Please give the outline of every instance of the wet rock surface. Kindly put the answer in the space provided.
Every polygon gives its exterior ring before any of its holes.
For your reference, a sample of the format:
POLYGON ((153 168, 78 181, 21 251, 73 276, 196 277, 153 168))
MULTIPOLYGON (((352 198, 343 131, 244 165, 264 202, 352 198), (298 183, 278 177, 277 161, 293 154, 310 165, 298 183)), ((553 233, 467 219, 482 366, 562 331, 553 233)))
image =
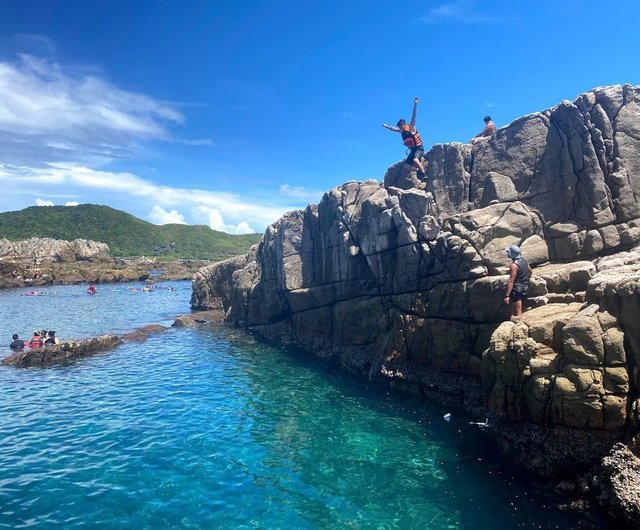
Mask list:
POLYGON ((633 440, 631 444, 616 443, 589 476, 590 484, 599 503, 607 510, 609 515, 615 520, 619 527, 626 528, 640 528, 640 458, 638 457, 637 440, 633 440))

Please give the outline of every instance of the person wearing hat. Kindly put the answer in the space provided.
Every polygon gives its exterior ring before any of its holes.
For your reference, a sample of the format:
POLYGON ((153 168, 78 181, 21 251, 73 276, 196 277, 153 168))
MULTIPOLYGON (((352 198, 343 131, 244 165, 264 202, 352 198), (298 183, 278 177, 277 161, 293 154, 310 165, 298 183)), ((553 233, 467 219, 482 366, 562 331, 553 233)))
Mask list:
POLYGON ((522 257, 520 247, 516 245, 511 245, 505 249, 508 257, 512 259, 510 267, 510 274, 503 300, 505 304, 510 305, 512 316, 520 316, 523 311, 524 301, 528 292, 528 284, 532 271, 527 261, 522 257))

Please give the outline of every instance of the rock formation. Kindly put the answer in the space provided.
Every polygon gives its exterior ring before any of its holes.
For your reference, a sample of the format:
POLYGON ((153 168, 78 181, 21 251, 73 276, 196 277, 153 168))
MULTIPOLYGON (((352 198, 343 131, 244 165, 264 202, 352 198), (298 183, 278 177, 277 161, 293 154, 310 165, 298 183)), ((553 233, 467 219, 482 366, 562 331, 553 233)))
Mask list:
POLYGON ((605 441, 577 459, 555 458, 555 470, 540 464, 547 472, 558 472, 563 465, 587 467, 606 454, 616 440, 625 440, 638 430, 638 391, 640 384, 640 180, 640 88, 627 85, 598 88, 548 110, 522 117, 474 146, 460 144, 434 145, 427 154, 427 179, 421 180, 401 162, 389 167, 383 181, 349 182, 326 193, 319 204, 289 213, 268 228, 259 244, 246 256, 205 267, 194 277, 193 308, 223 310, 226 320, 278 343, 299 347, 336 360, 346 369, 469 409, 489 409, 499 421, 541 429, 562 429, 576 440, 598 437, 605 441), (529 312, 512 323, 501 300, 509 263, 504 248, 517 243, 534 269, 529 312))
POLYGON ((32 238, 24 241, 12 242, 6 239, 0 239, 0 259, 13 261, 27 259, 35 259, 41 263, 66 263, 80 261, 111 263, 115 262, 114 258, 106 244, 89 240, 79 239, 71 241, 43 238, 32 238))
POLYGON ((30 367, 37 366, 42 367, 68 363, 77 359, 86 357, 112 349, 124 342, 120 338, 112 334, 100 336, 81 340, 74 340, 66 341, 61 344, 32 349, 19 350, 6 357, 2 360, 2 364, 9 366, 20 367, 30 367))
POLYGON ((171 262, 158 262, 154 259, 121 260, 114 257, 106 244, 89 240, 78 239, 70 241, 42 238, 33 238, 23 241, 13 242, 0 238, 0 288, 32 286, 33 287, 54 284, 67 284, 93 282, 100 283, 111 282, 144 281, 150 278, 152 270, 155 280, 179 280, 190 279, 195 271, 207 262, 192 260, 182 260, 171 262))

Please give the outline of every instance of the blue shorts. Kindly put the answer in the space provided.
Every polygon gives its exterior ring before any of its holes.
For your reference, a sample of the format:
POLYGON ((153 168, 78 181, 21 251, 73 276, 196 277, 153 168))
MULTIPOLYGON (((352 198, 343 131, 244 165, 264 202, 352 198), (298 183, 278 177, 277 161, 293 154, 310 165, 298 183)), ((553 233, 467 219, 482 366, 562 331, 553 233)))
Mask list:
POLYGON ((526 298, 526 294, 513 290, 512 290, 510 294, 509 299, 510 303, 512 303, 516 302, 520 300, 524 301, 526 298))
POLYGON ((419 158, 423 156, 425 152, 423 146, 420 146, 412 148, 405 162, 405 163, 409 165, 413 165, 416 158, 419 158))

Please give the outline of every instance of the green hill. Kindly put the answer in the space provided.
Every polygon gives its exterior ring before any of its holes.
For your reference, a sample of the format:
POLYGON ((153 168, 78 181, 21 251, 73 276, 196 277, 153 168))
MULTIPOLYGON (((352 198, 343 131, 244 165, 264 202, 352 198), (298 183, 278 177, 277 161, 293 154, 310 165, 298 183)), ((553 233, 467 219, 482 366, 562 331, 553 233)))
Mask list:
POLYGON ((77 206, 28 207, 24 210, 0 213, 0 237, 14 241, 37 237, 45 237, 68 240, 80 238, 98 241, 108 244, 112 252, 119 257, 158 256, 174 259, 178 258, 220 260, 246 253, 250 246, 259 240, 260 234, 232 235, 216 231, 204 225, 183 225, 179 224, 157 225, 144 221, 128 213, 105 206, 85 204, 77 206))

